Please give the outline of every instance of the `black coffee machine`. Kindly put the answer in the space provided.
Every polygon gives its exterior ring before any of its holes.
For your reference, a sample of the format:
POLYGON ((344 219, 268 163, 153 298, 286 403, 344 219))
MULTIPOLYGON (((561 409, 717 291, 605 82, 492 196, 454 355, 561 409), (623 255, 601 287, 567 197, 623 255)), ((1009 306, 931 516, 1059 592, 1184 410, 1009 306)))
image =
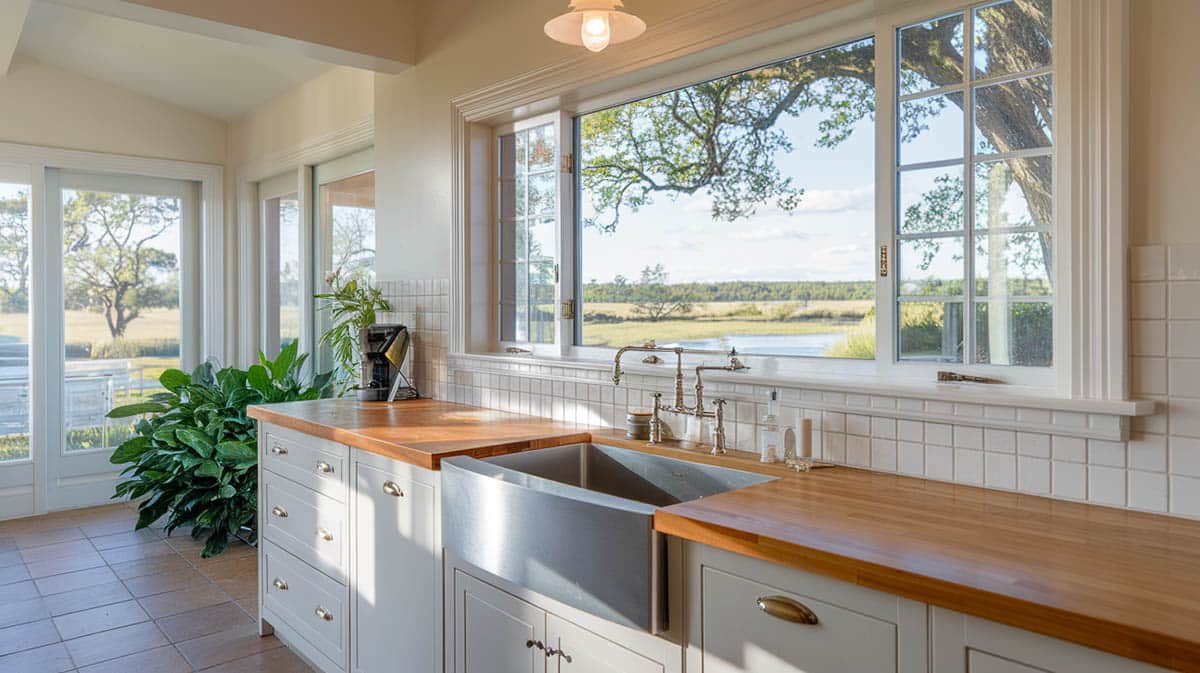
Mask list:
POLYGON ((399 324, 376 324, 360 330, 359 341, 361 356, 361 383, 357 393, 360 401, 391 401, 416 398, 420 395, 403 371, 403 365, 410 352, 411 338, 406 326, 399 324))

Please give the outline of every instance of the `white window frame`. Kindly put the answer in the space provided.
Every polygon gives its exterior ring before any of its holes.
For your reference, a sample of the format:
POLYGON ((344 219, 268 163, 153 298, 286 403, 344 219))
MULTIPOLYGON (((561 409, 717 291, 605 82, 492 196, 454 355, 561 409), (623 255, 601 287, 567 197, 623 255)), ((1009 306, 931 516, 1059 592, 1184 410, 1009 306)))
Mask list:
MULTIPOLYGON (((262 310, 260 344, 265 353, 272 357, 277 354, 280 346, 278 281, 272 278, 272 273, 278 274, 280 261, 277 254, 279 247, 278 231, 268 232, 267 201, 293 195, 301 202, 303 198, 302 177, 294 170, 258 182, 258 216, 261 227, 260 235, 262 279, 259 299, 262 310)), ((301 352, 309 352, 303 348, 311 340, 308 334, 311 330, 311 310, 305 310, 304 297, 311 295, 307 270, 311 268, 311 250, 302 212, 298 212, 300 235, 301 288, 300 317, 300 334, 299 339, 301 352)))
MULTIPOLYGON (((1054 0, 1054 209, 1055 230, 1054 365, 1046 368, 896 361, 894 266, 888 278, 877 277, 880 333, 874 362, 804 358, 747 357, 755 366, 746 381, 785 381, 818 386, 831 376, 937 394, 957 388, 932 383, 935 370, 950 369, 996 374, 1014 384, 996 393, 1026 399, 1047 397, 1121 401, 1128 400, 1126 316, 1127 166, 1128 0, 1054 0)), ((890 11, 861 4, 842 15, 796 16, 791 24, 764 14, 754 28, 743 12, 713 10, 710 15, 676 23, 745 21, 702 45, 692 46, 671 21, 652 36, 656 43, 629 47, 625 59, 599 67, 579 62, 518 77, 454 99, 451 123, 454 142, 454 222, 450 352, 464 357, 504 357, 482 340, 478 256, 480 172, 477 168, 483 129, 514 119, 514 110, 539 111, 562 109, 575 115, 868 35, 875 36, 877 59, 877 129, 895 123, 895 41, 897 28, 987 3, 933 0, 890 11)), ((877 238, 894 260, 895 131, 877 134, 876 185, 877 238)), ((556 363, 608 360, 613 350, 570 346, 556 363)))

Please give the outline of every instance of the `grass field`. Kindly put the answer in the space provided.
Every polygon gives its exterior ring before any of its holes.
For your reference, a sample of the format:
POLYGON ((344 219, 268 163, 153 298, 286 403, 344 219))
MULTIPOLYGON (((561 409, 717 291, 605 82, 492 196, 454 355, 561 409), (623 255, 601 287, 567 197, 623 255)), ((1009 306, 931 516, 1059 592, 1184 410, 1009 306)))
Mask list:
MULTIPOLYGON (((139 317, 130 323, 125 336, 129 340, 178 338, 180 334, 180 315, 178 309, 144 309, 139 317)), ((66 342, 102 342, 111 340, 110 334, 102 314, 88 311, 71 310, 65 312, 66 342)), ((27 341, 29 333, 28 315, 23 314, 4 314, 0 320, 0 336, 16 336, 27 341)))

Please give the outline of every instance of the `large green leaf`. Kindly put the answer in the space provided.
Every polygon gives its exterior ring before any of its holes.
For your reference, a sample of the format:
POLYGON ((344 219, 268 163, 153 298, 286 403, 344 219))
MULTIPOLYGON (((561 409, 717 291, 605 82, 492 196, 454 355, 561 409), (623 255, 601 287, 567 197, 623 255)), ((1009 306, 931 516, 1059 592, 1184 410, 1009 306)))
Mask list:
POLYGON ((163 404, 155 402, 141 402, 112 408, 106 415, 108 418, 117 419, 127 418, 152 413, 160 413, 168 411, 170 408, 163 404))
POLYGON ((247 381, 252 388, 264 395, 268 395, 274 387, 271 380, 271 376, 267 368, 260 365, 252 365, 247 372, 247 381))
POLYGON ((194 474, 198 477, 210 477, 219 479, 222 473, 222 467, 214 461, 210 460, 206 460, 196 468, 194 474))
POLYGON ((271 365, 271 374, 276 381, 281 381, 288 372, 297 355, 298 349, 298 341, 294 340, 284 347, 271 365))
POLYGON ((152 442, 151 438, 144 436, 135 436, 121 444, 110 456, 110 462, 114 464, 122 464, 136 461, 140 456, 152 447, 152 442))
POLYGON ((238 442, 227 441, 219 443, 216 447, 217 457, 227 463, 242 463, 248 461, 253 461, 257 459, 257 453, 255 448, 244 443, 238 442))
POLYGON ((165 388, 173 393, 178 393, 181 387, 191 384, 191 377, 184 372, 178 369, 167 369, 160 375, 159 380, 160 384, 165 388))
POLYGON ((212 456, 214 448, 214 444, 212 440, 206 433, 199 429, 190 427, 181 427, 176 432, 177 438, 186 445, 190 447, 203 457, 208 458, 212 456))

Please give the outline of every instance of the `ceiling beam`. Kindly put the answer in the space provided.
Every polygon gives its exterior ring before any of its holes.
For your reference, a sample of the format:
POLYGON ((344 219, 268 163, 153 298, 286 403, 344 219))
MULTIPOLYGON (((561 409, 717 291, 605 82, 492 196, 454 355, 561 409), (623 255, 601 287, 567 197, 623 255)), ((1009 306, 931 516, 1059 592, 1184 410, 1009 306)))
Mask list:
POLYGON ((17 47, 32 0, 0 0, 0 77, 7 75, 11 66, 13 57, 17 47))
POLYGON ((193 0, 37 0, 46 1, 143 23, 249 45, 295 52, 316 60, 391 74, 401 72, 414 64, 416 55, 415 0, 363 0, 355 3, 355 11, 347 11, 343 4, 324 0, 207 0, 200 2, 193 0))

